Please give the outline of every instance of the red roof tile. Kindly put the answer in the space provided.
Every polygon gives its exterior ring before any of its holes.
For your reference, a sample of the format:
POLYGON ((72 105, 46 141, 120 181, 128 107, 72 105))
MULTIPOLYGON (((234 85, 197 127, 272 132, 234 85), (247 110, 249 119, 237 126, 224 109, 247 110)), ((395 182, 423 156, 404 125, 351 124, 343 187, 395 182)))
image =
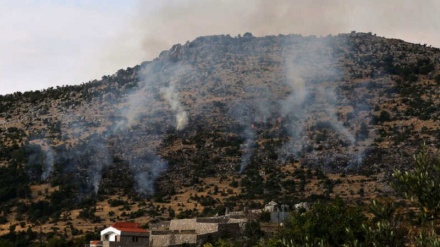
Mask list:
POLYGON ((144 233, 148 233, 148 231, 144 229, 140 228, 140 224, 139 223, 129 222, 117 222, 111 226, 123 232, 129 232, 144 233))

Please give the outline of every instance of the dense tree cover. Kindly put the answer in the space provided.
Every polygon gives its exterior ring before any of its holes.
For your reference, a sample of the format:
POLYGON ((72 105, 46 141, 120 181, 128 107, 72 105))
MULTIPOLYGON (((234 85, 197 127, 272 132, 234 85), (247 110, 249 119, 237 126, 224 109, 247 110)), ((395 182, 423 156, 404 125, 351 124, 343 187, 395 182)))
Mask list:
POLYGON ((30 190, 27 175, 22 165, 20 165, 14 162, 4 166, 0 166, 0 202, 6 202, 11 199, 20 198, 25 198, 30 194, 30 190))

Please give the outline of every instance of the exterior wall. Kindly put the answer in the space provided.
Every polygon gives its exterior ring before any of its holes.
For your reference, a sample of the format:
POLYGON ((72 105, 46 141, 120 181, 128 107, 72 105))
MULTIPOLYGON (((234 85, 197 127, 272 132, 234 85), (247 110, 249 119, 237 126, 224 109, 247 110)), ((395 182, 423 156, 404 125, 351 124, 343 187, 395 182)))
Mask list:
POLYGON ((112 242, 106 241, 102 241, 102 246, 105 247, 110 247, 110 243, 112 242))
POLYGON ((197 222, 197 219, 182 219, 180 220, 172 220, 170 223, 170 229, 168 230, 181 230, 179 231, 186 230, 195 230, 197 234, 203 234, 217 232, 218 230, 218 223, 203 223, 197 222))
POLYGON ((188 244, 196 246, 200 246, 205 241, 210 238, 220 237, 224 236, 233 237, 239 236, 243 231, 244 224, 248 221, 245 219, 205 218, 201 218, 197 219, 188 219, 172 220, 169 224, 169 229, 165 230, 158 227, 154 230, 150 231, 150 246, 154 247, 165 246, 179 246, 183 244, 188 244))
POLYGON ((101 241, 115 241, 117 237, 118 241, 119 240, 121 233, 119 230, 112 227, 109 227, 100 232, 101 236, 101 241), (106 236, 108 236, 108 239, 106 239, 106 236))
POLYGON ((114 233, 110 231, 105 233, 105 234, 109 235, 109 240, 105 240, 105 235, 101 236, 103 247, 144 247, 148 246, 149 242, 149 234, 147 233, 126 232, 122 232, 121 235, 114 234, 114 233), (134 242, 134 237, 136 237, 137 242, 134 242))
POLYGON ((132 238, 124 240, 126 241, 123 240, 119 242, 103 241, 102 242, 102 247, 148 247, 149 245, 149 238, 145 237, 141 240, 139 237, 139 242, 132 242, 132 238))
POLYGON ((184 244, 196 244, 197 242, 197 234, 167 234, 163 235, 151 235, 150 238, 150 247, 155 247, 172 246, 172 245, 176 246, 184 244))
POLYGON ((162 222, 155 223, 151 223, 150 225, 150 229, 155 230, 168 230, 170 227, 170 221, 160 221, 162 222))
POLYGON ((125 236, 124 232, 119 242, 119 245, 122 247, 126 247, 124 246, 131 247, 145 247, 149 245, 149 236, 145 234, 139 233, 132 233, 128 234, 128 232, 125 236), (133 237, 137 238, 137 242, 135 242, 133 241, 133 237))
POLYGON ((171 220, 169 228, 169 230, 186 230, 195 229, 196 221, 196 219, 181 219, 177 220, 171 220))
POLYGON ((271 212, 271 217, 270 222, 273 223, 281 223, 287 221, 289 217, 289 213, 287 212, 271 212))
POLYGON ((101 235, 101 241, 115 241, 117 239, 119 240, 120 239, 120 235, 117 234, 113 232, 109 232, 103 235, 101 235), (106 234, 108 237, 108 239, 106 239, 106 234))

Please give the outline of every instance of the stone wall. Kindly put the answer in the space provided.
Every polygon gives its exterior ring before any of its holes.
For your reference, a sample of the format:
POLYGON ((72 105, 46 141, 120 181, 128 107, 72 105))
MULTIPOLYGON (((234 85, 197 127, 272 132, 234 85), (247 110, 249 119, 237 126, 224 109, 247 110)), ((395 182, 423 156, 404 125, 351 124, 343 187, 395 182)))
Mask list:
POLYGON ((178 231, 187 230, 195 230, 197 234, 204 234, 216 232, 218 231, 218 223, 205 223, 197 222, 197 219, 182 219, 180 220, 172 220, 170 223, 170 229, 168 230, 180 230, 178 231))
POLYGON ((221 236, 234 237, 239 236, 243 231, 244 226, 247 221, 246 219, 209 218, 200 218, 196 219, 186 219, 172 220, 169 224, 169 229, 164 229, 161 227, 154 227, 158 230, 150 230, 150 246, 154 247, 157 246, 178 246, 184 244, 188 244, 198 246, 210 238, 223 237, 221 236))
POLYGON ((162 222, 155 223, 151 223, 150 225, 150 229, 153 230, 168 230, 170 226, 170 221, 160 221, 162 222))
POLYGON ((155 247, 172 246, 176 246, 184 244, 196 244, 197 242, 197 234, 167 234, 165 235, 151 235, 150 238, 150 247, 155 247))

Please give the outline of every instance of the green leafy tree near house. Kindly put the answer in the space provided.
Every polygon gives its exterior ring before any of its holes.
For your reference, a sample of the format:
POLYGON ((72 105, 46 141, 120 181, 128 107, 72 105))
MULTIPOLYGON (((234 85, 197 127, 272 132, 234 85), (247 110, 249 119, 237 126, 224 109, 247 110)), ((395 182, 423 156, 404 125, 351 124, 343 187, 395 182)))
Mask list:
POLYGON ((326 246, 340 246, 355 239, 362 239, 362 232, 361 227, 366 218, 359 207, 347 205, 342 199, 338 198, 328 203, 317 203, 313 205, 312 209, 304 213, 298 212, 293 212, 290 219, 286 224, 284 228, 280 230, 279 235, 275 238, 285 241, 290 244, 283 244, 279 246, 319 246, 320 242, 326 246))
POLYGON ((419 207, 422 218, 428 220, 440 219, 440 160, 437 158, 434 159, 428 155, 426 146, 424 145, 421 152, 414 156, 414 168, 410 171, 404 171, 396 170, 393 175, 394 179, 393 185, 397 191, 401 192, 405 198, 409 199, 412 202, 419 207))

